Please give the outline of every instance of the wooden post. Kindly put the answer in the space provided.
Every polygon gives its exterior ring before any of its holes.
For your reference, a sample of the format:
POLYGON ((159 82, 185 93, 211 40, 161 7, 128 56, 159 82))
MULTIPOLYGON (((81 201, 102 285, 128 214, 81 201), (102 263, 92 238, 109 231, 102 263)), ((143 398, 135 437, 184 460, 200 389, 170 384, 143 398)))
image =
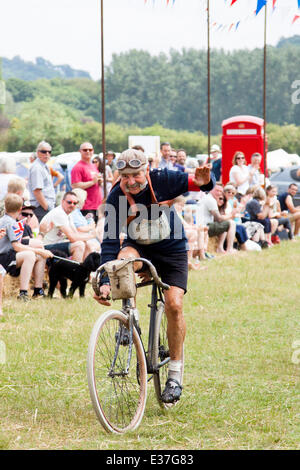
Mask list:
POLYGON ((103 4, 104 0, 101 0, 101 80, 102 112, 102 142, 103 164, 103 184, 104 198, 106 199, 107 194, 106 187, 106 147, 105 124, 105 99, 104 76, 104 29, 103 27, 104 23, 103 4))
POLYGON ((207 118, 208 140, 208 158, 207 162, 210 163, 210 135, 211 131, 210 126, 210 122, 211 118, 210 113, 210 0, 207 0, 207 118))
POLYGON ((267 2, 265 5, 265 11, 264 32, 264 53, 263 74, 263 118, 264 122, 263 126, 264 132, 264 153, 263 157, 264 165, 264 190, 266 187, 267 164, 266 145, 266 76, 267 54, 267 40, 266 42, 267 36, 267 2))

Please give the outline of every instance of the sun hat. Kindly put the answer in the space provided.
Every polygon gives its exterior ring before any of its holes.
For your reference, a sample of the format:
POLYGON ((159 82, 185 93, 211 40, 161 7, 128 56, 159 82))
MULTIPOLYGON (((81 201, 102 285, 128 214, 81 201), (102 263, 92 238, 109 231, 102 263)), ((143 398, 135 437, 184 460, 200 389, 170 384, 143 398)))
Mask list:
POLYGON ((221 150, 219 146, 220 145, 214 144, 211 146, 210 152, 212 153, 217 152, 221 153, 221 150))

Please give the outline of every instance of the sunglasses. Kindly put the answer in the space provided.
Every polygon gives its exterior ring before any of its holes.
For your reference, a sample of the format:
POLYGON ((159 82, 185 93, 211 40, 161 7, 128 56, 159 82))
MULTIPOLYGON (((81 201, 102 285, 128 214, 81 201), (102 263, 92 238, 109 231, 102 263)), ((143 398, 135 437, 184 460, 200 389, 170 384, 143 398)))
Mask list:
POLYGON ((45 154, 49 153, 51 156, 52 151, 50 150, 39 150, 40 153, 45 154))
POLYGON ((120 170, 124 169, 127 166, 132 167, 130 168, 136 169, 140 168, 143 164, 146 164, 137 159, 133 159, 128 162, 127 162, 124 160, 118 160, 116 164, 117 169, 120 170))
POLYGON ((239 159, 243 160, 246 158, 244 157, 236 157, 236 160, 241 160, 239 159))
POLYGON ((70 205, 77 205, 78 203, 79 202, 70 201, 66 200, 65 202, 70 205))
POLYGON ((34 214, 33 213, 21 212, 21 215, 25 217, 33 217, 34 214))
POLYGON ((81 149, 81 151, 86 152, 93 152, 94 149, 93 148, 91 149, 81 149))

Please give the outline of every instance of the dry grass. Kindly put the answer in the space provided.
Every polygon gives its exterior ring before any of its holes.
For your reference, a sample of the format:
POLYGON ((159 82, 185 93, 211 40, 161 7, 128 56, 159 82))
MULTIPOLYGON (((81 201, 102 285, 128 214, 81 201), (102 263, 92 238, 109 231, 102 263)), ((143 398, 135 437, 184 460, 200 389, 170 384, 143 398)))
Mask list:
MULTIPOLYGON (((86 299, 33 301, 29 304, 21 304, 13 299, 4 301, 4 319, 0 321, 0 337, 7 349, 6 363, 0 366, 0 413, 1 417, 0 448, 5 449, 271 449, 299 449, 299 374, 300 366, 292 361, 293 343, 300 339, 299 316, 299 266, 300 242, 285 243, 260 253, 240 254, 207 262, 208 270, 190 273, 189 289, 184 307, 188 330, 186 345, 185 387, 182 400, 170 412, 162 412, 155 399, 151 382, 145 415, 139 429, 124 436, 109 435, 104 432, 97 420, 91 405, 86 378, 86 355, 90 332, 95 321, 105 308, 97 305, 89 294, 86 299)), ((148 287, 139 299, 144 335, 148 317, 143 306, 148 303, 148 287)))

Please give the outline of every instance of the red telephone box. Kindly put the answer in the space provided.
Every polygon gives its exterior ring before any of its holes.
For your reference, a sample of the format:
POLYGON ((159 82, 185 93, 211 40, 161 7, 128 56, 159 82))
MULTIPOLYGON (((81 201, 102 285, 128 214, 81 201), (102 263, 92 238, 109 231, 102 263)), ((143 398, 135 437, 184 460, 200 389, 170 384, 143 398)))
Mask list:
MULTIPOLYGON (((222 122, 223 133, 222 138, 222 183, 225 184, 229 181, 229 172, 232 166, 233 157, 236 151, 242 151, 245 156, 247 165, 251 163, 251 157, 253 153, 258 152, 262 155, 261 168, 262 175, 264 172, 264 120, 258 117, 244 115, 246 116, 235 116, 227 119, 222 122)), ((266 154, 267 152, 267 144, 266 146, 266 154)))

